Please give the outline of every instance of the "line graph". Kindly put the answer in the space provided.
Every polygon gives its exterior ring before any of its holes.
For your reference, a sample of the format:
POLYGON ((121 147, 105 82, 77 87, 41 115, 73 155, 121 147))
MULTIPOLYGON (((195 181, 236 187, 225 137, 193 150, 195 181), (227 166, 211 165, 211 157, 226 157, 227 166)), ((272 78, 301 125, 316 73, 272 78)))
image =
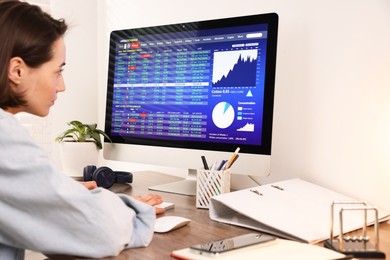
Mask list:
POLYGON ((242 50, 234 51, 216 52, 214 53, 213 72, 212 79, 213 87, 226 87, 249 86, 256 86, 256 69, 257 65, 258 49, 252 49, 250 50, 242 50))

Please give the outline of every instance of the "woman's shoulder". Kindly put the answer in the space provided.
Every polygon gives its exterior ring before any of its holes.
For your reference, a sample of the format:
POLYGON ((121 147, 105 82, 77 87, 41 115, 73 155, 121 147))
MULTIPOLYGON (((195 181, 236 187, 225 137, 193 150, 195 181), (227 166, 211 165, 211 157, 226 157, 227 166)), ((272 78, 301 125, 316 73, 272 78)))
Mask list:
POLYGON ((1 131, 3 134, 5 130, 6 132, 8 128, 9 131, 18 131, 16 132, 23 131, 21 132, 27 131, 18 120, 15 115, 12 114, 0 108, 0 123, 1 131))

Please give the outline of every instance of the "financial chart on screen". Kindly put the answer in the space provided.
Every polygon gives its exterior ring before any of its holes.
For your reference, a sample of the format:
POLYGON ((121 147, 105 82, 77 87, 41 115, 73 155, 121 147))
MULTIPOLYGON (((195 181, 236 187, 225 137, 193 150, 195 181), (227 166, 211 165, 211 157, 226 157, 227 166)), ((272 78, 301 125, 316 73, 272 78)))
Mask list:
MULTIPOLYGON (((114 31, 111 35, 110 52, 110 66, 107 109, 108 131, 111 137, 117 140, 140 142, 147 145, 149 139, 151 144, 177 147, 186 146, 190 143, 203 149, 217 149, 229 145, 238 145, 252 151, 264 142, 264 123, 265 108, 267 51, 269 23, 260 23, 254 25, 252 21, 247 24, 233 25, 200 26, 194 23, 129 30, 114 31)), ((273 87, 270 92, 273 96, 273 87)))

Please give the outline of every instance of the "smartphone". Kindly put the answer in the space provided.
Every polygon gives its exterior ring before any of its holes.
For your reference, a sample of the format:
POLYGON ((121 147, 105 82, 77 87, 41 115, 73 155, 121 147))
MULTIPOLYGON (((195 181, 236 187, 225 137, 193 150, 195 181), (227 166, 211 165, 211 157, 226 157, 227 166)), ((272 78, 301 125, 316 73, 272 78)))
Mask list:
POLYGON ((268 242, 276 240, 276 237, 265 234, 259 233, 251 233, 247 234, 234 237, 202 244, 194 245, 189 248, 196 250, 200 252, 205 252, 213 254, 218 254, 241 248, 252 245, 268 242))

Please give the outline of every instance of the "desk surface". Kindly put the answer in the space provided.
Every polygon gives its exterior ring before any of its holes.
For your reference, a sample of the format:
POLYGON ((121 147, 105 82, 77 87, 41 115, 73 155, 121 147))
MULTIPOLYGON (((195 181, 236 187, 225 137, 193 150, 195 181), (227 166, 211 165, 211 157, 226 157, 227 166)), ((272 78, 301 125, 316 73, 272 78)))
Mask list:
MULTIPOLYGON (((148 193, 157 193, 162 195, 165 201, 174 202, 175 208, 168 211, 161 216, 175 215, 189 218, 192 220, 190 224, 186 226, 168 233, 160 234, 155 234, 151 243, 148 247, 124 250, 119 256, 105 259, 109 260, 118 259, 122 260, 129 259, 171 259, 169 255, 172 251, 189 247, 192 245, 244 234, 250 232, 250 230, 213 221, 208 216, 208 210, 195 208, 195 197, 152 191, 148 191, 147 187, 154 185, 175 181, 181 178, 153 172, 138 172, 134 174, 134 180, 132 185, 117 184, 111 189, 115 192, 121 193, 145 195, 148 193)), ((386 253, 387 259, 390 259, 390 223, 385 223, 380 225, 380 250, 386 253)), ((50 259, 57 260, 63 260, 76 259, 72 257, 56 256, 50 256, 50 259)), ((369 228, 368 233, 373 238, 373 228, 369 228)))

